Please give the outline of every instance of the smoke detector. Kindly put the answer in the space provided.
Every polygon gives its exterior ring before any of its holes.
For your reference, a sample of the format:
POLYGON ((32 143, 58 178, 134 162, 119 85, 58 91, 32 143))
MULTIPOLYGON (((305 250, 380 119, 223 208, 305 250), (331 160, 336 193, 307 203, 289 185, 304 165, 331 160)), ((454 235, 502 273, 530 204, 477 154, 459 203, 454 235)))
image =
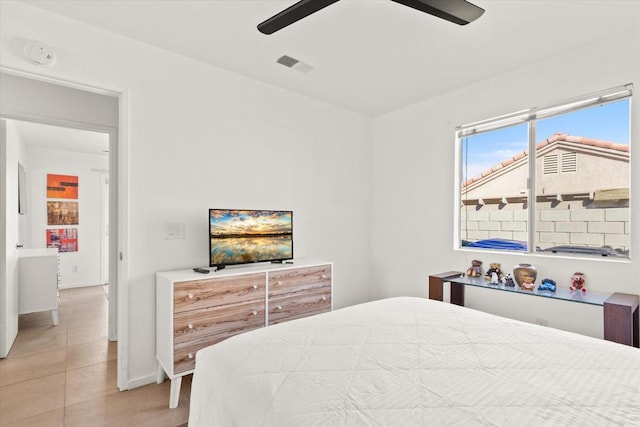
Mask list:
POLYGON ((56 57, 53 49, 49 46, 44 43, 37 41, 27 41, 23 48, 23 52, 26 58, 30 60, 33 63, 39 65, 49 66, 53 65, 56 57))

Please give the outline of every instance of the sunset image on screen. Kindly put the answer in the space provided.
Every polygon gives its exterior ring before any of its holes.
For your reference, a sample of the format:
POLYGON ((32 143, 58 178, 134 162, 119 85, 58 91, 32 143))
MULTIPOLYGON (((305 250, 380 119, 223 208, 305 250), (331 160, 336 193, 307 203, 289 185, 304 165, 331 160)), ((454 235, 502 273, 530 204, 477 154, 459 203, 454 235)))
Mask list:
POLYGON ((219 210, 210 210, 211 265, 232 264, 288 259, 292 258, 292 212, 288 211, 219 210))

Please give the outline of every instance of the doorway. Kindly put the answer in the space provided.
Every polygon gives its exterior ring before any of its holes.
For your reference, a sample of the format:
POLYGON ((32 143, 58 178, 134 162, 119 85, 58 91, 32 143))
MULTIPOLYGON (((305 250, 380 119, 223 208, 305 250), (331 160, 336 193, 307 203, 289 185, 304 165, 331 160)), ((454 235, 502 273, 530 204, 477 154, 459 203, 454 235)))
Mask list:
POLYGON ((104 233, 108 225, 109 134, 104 133, 16 120, 7 120, 7 125, 14 130, 14 143, 18 143, 19 163, 25 172, 26 205, 30 207, 19 214, 20 225, 18 237, 21 248, 18 252, 30 249, 57 248, 59 261, 59 289, 108 284, 108 256, 103 256, 108 247, 108 234, 104 233), (59 205, 68 205, 77 207, 76 221, 68 222, 55 221, 50 210, 59 205), (67 194, 58 190, 57 181, 73 190, 67 194))
MULTIPOLYGON (((6 119, 7 144, 15 146, 8 150, 17 153, 19 169, 24 171, 24 178, 18 182, 24 197, 18 212, 7 212, 7 221, 18 224, 18 256, 46 248, 58 249, 58 289, 104 285, 109 283, 109 256, 105 253, 109 247, 108 222, 109 193, 108 189, 109 157, 109 133, 90 131, 72 127, 54 126, 36 122, 6 119), (57 206, 72 206, 72 212, 61 222, 56 214, 57 206), (64 186, 73 191, 60 191, 64 186)), ((25 305, 25 300, 36 295, 26 295, 20 287, 19 315, 26 313, 21 307, 25 305)), ((34 306, 27 301, 26 306, 34 306)), ((113 324, 109 329, 116 329, 113 324)))
MULTIPOLYGON (((118 220, 124 207, 119 201, 118 181, 119 161, 119 140, 120 94, 91 88, 78 89, 62 82, 49 83, 50 79, 43 81, 39 76, 29 75, 25 77, 23 73, 9 74, 3 71, 0 81, 3 97, 0 107, 0 118, 108 134, 107 167, 94 172, 97 176, 105 175, 105 170, 109 170, 108 203, 108 245, 102 245, 102 250, 108 251, 109 327, 108 336, 111 341, 119 340, 118 351, 118 360, 126 351, 126 330, 118 328, 117 319, 124 314, 118 310, 118 303, 125 312, 126 301, 118 294, 118 284, 125 281, 118 275, 124 275, 124 271, 118 268, 120 257, 119 242, 125 239, 119 235, 118 220)), ((12 308, 16 303, 6 298, 0 309, 0 351, 3 346, 10 348, 16 334, 12 335, 11 323, 15 317, 16 328, 13 332, 17 333, 17 314, 12 308)), ((3 275, 0 279, 0 292, 3 296, 17 294, 17 281, 13 282, 3 275)), ((121 391, 127 388, 126 360, 118 363, 118 387, 121 391)), ((11 247, 9 243, 0 249, 0 258, 5 259, 11 253, 11 247)))

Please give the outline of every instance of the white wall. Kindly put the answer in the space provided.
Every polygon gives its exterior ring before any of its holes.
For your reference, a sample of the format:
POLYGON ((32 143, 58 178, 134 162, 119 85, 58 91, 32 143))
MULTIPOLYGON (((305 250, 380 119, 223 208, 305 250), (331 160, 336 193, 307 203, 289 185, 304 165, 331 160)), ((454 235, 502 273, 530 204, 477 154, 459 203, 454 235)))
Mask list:
POLYGON ((371 119, 282 90, 67 19, 21 3, 3 0, 0 27, 0 65, 127 93, 126 131, 123 141, 127 150, 129 183, 128 202, 129 247, 125 254, 129 268, 129 299, 128 360, 128 378, 130 385, 153 381, 156 368, 155 353, 155 271, 207 265, 207 208, 228 208, 290 209, 294 211, 294 242, 296 256, 334 260, 334 307, 341 307, 370 299, 370 159, 371 119), (42 40, 58 51, 57 64, 52 68, 38 68, 21 58, 21 42, 25 39, 42 40), (163 222, 185 222, 185 240, 163 240, 162 227, 163 222))
POLYGON ((28 205, 29 231, 25 246, 31 248, 45 248, 47 223, 47 207, 46 184, 47 174, 54 174, 78 176, 79 186, 78 202, 79 206, 79 226, 62 226, 50 228, 78 228, 78 252, 60 252, 60 287, 65 288, 100 284, 101 239, 101 195, 100 172, 94 169, 108 169, 108 155, 89 154, 46 149, 32 146, 27 149, 28 159, 27 181, 29 188, 28 205))
MULTIPOLYGON (((488 262, 500 262, 507 271, 520 262, 530 262, 539 268, 539 278, 550 277, 557 279, 562 286, 568 286, 571 274, 576 271, 586 272, 591 291, 640 293, 640 259, 636 256, 629 262, 609 262, 599 259, 585 260, 566 258, 453 250, 454 210, 459 206, 454 202, 455 126, 464 124, 628 83, 635 83, 636 98, 640 88, 640 24, 640 3, 629 2, 630 14, 626 21, 617 23, 609 38, 534 64, 427 101, 375 118, 373 125, 373 171, 372 266, 377 296, 408 295, 427 296, 427 276, 432 273, 454 270, 465 271, 475 257, 488 262)), ((550 325, 598 336, 602 335, 601 310, 595 314, 591 308, 570 315, 565 304, 543 304, 528 297, 507 296, 495 291, 467 288, 466 302, 468 306, 533 322, 537 318, 548 319, 550 325)), ((632 119, 632 143, 631 212, 640 213, 640 144, 640 104, 634 101, 632 119)), ((640 252, 640 233, 632 232, 632 253, 640 252)), ((631 225, 634 230, 638 227, 637 216, 632 214, 631 225)))

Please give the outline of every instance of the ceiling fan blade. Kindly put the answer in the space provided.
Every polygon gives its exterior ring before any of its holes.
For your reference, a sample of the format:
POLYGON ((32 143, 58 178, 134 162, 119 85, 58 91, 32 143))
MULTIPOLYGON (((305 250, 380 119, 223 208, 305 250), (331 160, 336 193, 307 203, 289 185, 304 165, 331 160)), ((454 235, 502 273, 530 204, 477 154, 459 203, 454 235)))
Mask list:
POLYGON ((259 31, 265 34, 271 34, 289 25, 326 7, 340 0, 301 0, 279 13, 257 25, 259 31))
POLYGON ((465 25, 477 19, 483 14, 485 10, 465 0, 391 0, 407 6, 427 13, 460 25, 465 25))

